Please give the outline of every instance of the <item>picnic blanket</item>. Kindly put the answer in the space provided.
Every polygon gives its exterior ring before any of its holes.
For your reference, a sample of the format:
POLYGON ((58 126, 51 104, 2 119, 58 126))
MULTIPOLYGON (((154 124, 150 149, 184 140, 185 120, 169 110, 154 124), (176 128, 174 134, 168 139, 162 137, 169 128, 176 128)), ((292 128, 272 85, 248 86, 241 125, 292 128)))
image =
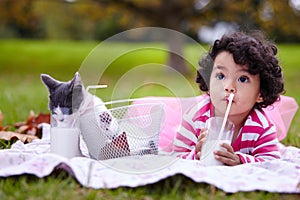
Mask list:
MULTIPOLYGON (((177 174, 181 174, 192 179, 193 181, 211 184, 226 192, 233 193, 240 191, 250 191, 259 190, 271 192, 290 193, 300 193, 300 149, 292 146, 288 146, 280 145, 280 151, 282 155, 282 159, 258 163, 245 164, 236 166, 203 166, 198 160, 185 160, 174 157, 168 153, 169 141, 173 138, 165 132, 161 135, 159 144, 162 151, 157 155, 131 156, 100 161, 89 158, 87 150, 85 146, 81 146, 81 150, 84 156, 68 159, 61 156, 50 153, 50 124, 43 124, 43 137, 27 144, 18 141, 9 149, 0 150, 0 177, 6 177, 15 175, 30 174, 40 177, 44 177, 49 175, 57 168, 64 169, 75 177, 80 184, 86 187, 97 189, 104 188, 115 188, 124 186, 129 187, 136 187, 154 183, 177 174)), ((162 129, 164 131, 171 127, 168 122, 165 122, 162 129)), ((291 119, 284 119, 290 123, 291 119)))

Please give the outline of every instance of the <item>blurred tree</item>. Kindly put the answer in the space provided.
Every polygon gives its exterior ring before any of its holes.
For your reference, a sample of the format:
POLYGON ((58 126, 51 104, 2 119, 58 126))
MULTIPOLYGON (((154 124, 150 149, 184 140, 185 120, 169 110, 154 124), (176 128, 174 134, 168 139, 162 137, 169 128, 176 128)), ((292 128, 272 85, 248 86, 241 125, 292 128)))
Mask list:
MULTIPOLYGON (((3 30, 9 30, 8 33, 18 37, 44 38, 83 39, 105 39, 123 30, 140 27, 149 26, 163 27, 187 34, 195 38, 200 27, 204 25, 212 26, 218 22, 223 21, 236 24, 241 30, 260 29, 264 31, 278 42, 291 41, 300 41, 300 9, 297 3, 299 0, 242 0, 150 0, 54 0, 50 1, 36 0, 0 0, 0 37, 6 36, 3 30)), ((170 50, 169 65, 183 73, 187 73, 187 69, 183 58, 177 55, 182 55, 182 49, 183 41, 175 35, 169 35, 167 42, 170 50)))
MULTIPOLYGON (((269 34, 277 38, 278 41, 300 41, 300 11, 299 0, 245 0, 241 1, 237 0, 156 0, 149 1, 143 0, 54 0, 50 1, 36 0, 0 0, 0 30, 9 29, 19 37, 48 37, 48 35, 43 35, 50 29, 60 29, 57 34, 57 38, 61 35, 71 35, 71 38, 80 39, 92 39, 99 38, 104 39, 121 30, 137 27, 148 26, 154 26, 163 27, 186 33, 195 38, 198 30, 203 25, 212 25, 216 22, 220 21, 233 22, 243 29, 251 29, 256 28, 264 30, 269 34)), ((0 33, 1 37, 5 34, 0 33)))
MULTIPOLYGON (((201 9, 197 9, 195 2, 195 0, 186 0, 182 1, 178 0, 154 0, 150 1, 144 0, 93 0, 103 7, 115 7, 118 12, 123 12, 126 16, 124 22, 133 27, 142 26, 153 26, 166 28, 181 32, 187 32, 190 28, 191 30, 190 23, 196 17, 200 17, 202 13, 201 9)), ((168 65, 172 67, 183 74, 187 74, 188 72, 184 58, 179 55, 183 55, 182 50, 183 44, 182 37, 178 37, 178 34, 175 32, 169 32, 172 34, 168 36, 167 42, 169 49, 169 58, 168 65)))
POLYGON ((300 2, 299 0, 283 0, 279 1, 275 0, 271 0, 263 2, 258 13, 259 17, 258 19, 261 29, 268 33, 270 37, 274 38, 279 41, 286 42, 300 42, 300 10, 294 7, 291 2, 295 2, 296 1, 300 2))
POLYGON ((236 0, 211 0, 209 6, 210 4, 210 21, 221 21, 232 22, 238 25, 238 27, 242 30, 248 31, 254 29, 258 29, 264 31, 267 35, 267 36, 277 40, 277 42, 295 42, 300 41, 300 10, 295 9, 291 4, 292 1, 299 1, 297 0, 280 0, 282 1, 274 0, 242 0, 244 1, 236 0))
POLYGON ((34 38, 40 36, 42 33, 42 29, 40 21, 40 16, 35 13, 33 7, 34 0, 0 0, 0 17, 2 25, 2 26, 6 26, 8 29, 12 30, 13 34, 19 37, 29 37, 34 38))
POLYGON ((66 1, 59 0, 45 1, 40 1, 36 0, 35 7, 36 12, 40 15, 45 27, 46 38, 59 39, 73 39, 77 40, 79 39, 83 40, 90 39, 92 40, 97 39, 103 40, 119 31, 121 31, 118 23, 115 22, 119 20, 117 17, 118 15, 113 9, 115 8, 105 8, 101 7, 96 3, 92 1, 88 0, 77 1, 70 3, 66 1))
MULTIPOLYGON (((254 29, 259 29, 264 31, 273 38, 277 37, 277 41, 295 41, 300 40, 300 13, 295 11, 291 6, 291 1, 298 1, 296 0, 284 0, 280 1, 274 0, 188 0, 154 0, 150 1, 144 0, 92 0, 105 8, 113 8, 122 15, 123 24, 126 28, 130 27, 151 26, 163 27, 184 33, 188 33, 192 36, 196 35, 200 27, 204 25, 212 25, 217 22, 222 21, 236 24, 241 30, 248 31, 254 29)), ((182 41, 175 34, 169 36, 167 42, 170 50, 169 65, 180 72, 187 73, 187 69, 185 66, 184 59, 176 54, 182 55, 182 41)))

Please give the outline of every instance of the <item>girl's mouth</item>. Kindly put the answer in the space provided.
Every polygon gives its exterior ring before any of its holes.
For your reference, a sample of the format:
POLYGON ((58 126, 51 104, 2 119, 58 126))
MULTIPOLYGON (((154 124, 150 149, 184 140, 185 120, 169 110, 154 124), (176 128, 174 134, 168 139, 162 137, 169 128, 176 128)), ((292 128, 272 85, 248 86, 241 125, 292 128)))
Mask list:
MULTIPOLYGON (((230 99, 230 95, 227 96, 227 94, 224 99, 225 102, 226 100, 227 105, 229 103, 230 99)), ((233 98, 232 101, 233 102, 234 102, 233 98)))
POLYGON ((229 103, 229 99, 227 98, 225 98, 224 101, 228 104, 229 103))

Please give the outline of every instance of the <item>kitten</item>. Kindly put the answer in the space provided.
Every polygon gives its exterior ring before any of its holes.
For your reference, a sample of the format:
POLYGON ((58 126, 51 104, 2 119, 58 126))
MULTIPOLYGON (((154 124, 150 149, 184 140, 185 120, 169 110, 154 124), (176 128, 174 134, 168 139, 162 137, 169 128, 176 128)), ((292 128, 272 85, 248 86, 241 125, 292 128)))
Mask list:
POLYGON ((73 79, 67 82, 61 82, 55 79, 50 76, 45 74, 41 74, 41 79, 47 88, 49 93, 49 100, 48 107, 51 112, 52 119, 51 124, 56 127, 72 127, 75 121, 76 113, 79 109, 84 99, 85 93, 84 88, 81 82, 81 79, 79 73, 76 73, 73 79))
POLYGON ((49 92, 49 102, 48 107, 52 115, 53 121, 51 122, 53 126, 62 127, 73 127, 77 117, 80 117, 81 114, 85 113, 94 106, 97 105, 97 109, 99 109, 99 119, 101 123, 101 127, 106 131, 110 130, 110 126, 113 120, 111 113, 107 109, 101 99, 97 97, 92 95, 86 91, 82 83, 81 78, 79 73, 77 72, 73 78, 73 79, 67 82, 63 82, 56 80, 50 76, 45 74, 41 74, 41 79, 47 88, 49 92))
MULTIPOLYGON (((47 88, 49 93, 49 102, 48 107, 51 112, 51 125, 58 127, 79 127, 81 133, 89 151, 90 157, 97 159, 101 158, 101 149, 110 141, 112 141, 121 135, 123 137, 119 130, 117 119, 114 118, 111 113, 106 107, 101 99, 87 92, 84 87, 78 72, 76 72, 72 80, 67 82, 63 82, 56 80, 50 76, 45 74, 41 74, 41 79, 47 88)), ((120 155, 126 155, 129 153, 126 149, 125 153, 121 153, 120 155)))

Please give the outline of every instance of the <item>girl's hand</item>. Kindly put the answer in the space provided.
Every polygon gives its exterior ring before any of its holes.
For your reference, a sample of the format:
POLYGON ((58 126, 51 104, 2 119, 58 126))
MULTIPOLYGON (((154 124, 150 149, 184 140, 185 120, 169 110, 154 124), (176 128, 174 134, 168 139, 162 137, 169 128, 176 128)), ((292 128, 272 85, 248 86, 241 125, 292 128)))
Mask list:
POLYGON ((206 135, 207 137, 208 132, 206 128, 202 128, 200 132, 200 134, 197 141, 196 148, 196 159, 200 159, 201 153, 201 149, 203 145, 206 140, 206 135))
POLYGON ((221 148, 222 147, 226 150, 222 151, 218 150, 214 151, 215 157, 215 159, 225 164, 226 165, 232 166, 241 164, 241 162, 239 156, 235 154, 233 149, 231 145, 225 143, 221 144, 221 148))

